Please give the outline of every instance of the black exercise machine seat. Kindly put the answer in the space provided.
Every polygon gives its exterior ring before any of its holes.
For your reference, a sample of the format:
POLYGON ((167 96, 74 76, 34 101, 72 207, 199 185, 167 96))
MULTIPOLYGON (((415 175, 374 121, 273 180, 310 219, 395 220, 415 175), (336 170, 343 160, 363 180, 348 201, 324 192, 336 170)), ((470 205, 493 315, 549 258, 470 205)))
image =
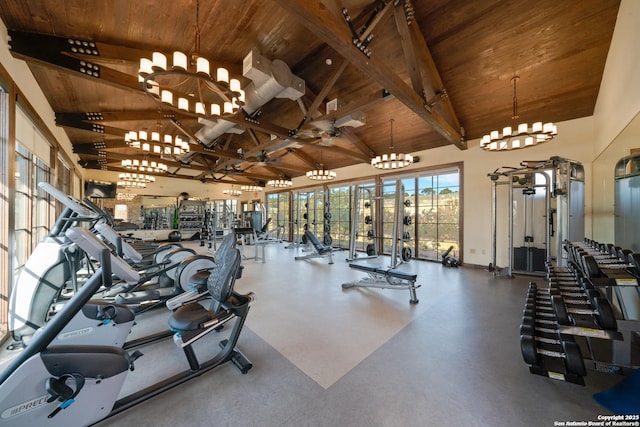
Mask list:
POLYGON ((395 269, 388 269, 369 266, 357 264, 349 264, 349 267, 354 269, 363 271, 395 278, 413 282, 417 281, 417 274, 411 274, 395 269))
POLYGON ((207 282, 207 287, 210 295, 213 300, 211 307, 207 309, 197 302, 191 302, 179 308, 169 319, 169 326, 171 330, 181 332, 202 329, 205 323, 212 320, 217 316, 219 311, 217 308, 220 304, 224 304, 231 296, 236 278, 240 265, 240 252, 234 248, 229 248, 224 255, 224 258, 219 260, 215 267, 211 270, 207 282))

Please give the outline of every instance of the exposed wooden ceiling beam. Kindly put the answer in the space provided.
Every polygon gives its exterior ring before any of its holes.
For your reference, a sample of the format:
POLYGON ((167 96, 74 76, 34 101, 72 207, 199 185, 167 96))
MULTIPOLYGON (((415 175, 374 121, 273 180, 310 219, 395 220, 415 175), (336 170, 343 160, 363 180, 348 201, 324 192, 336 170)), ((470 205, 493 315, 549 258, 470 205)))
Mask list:
POLYGON ((432 114, 425 106, 421 95, 418 94, 401 79, 395 72, 373 53, 369 58, 352 44, 353 38, 346 24, 338 18, 335 10, 329 10, 327 5, 320 2, 302 2, 295 0, 276 0, 279 5, 287 10, 307 28, 318 37, 392 94, 401 102, 422 119, 428 123, 449 142, 462 149, 466 149, 467 145, 459 131, 440 116, 432 114))

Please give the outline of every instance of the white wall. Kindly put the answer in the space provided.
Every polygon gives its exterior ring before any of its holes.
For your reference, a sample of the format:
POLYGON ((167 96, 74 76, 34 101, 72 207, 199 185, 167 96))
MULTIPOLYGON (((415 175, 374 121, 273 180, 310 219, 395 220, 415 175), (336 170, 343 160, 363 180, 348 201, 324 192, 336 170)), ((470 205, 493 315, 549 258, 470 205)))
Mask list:
POLYGON ((595 136, 592 188, 592 193, 598 196, 593 198, 593 225, 591 237, 597 241, 615 242, 614 223, 614 166, 619 159, 630 154, 630 148, 640 148, 640 83, 640 48, 638 44, 640 37, 640 1, 623 0, 621 4, 594 114, 595 136))

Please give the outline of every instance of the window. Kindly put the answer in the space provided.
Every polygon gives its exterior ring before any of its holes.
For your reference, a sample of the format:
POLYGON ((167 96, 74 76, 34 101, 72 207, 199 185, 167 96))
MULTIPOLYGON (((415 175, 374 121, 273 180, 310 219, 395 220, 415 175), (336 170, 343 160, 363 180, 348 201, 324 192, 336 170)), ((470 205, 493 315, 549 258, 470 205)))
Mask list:
POLYGON ((271 193, 266 195, 266 217, 271 219, 271 223, 270 230, 278 226, 284 226, 284 231, 283 240, 290 240, 289 219, 289 211, 290 207, 289 198, 289 192, 279 192, 277 193, 271 193))
POLYGON ((11 178, 9 174, 10 155, 13 150, 10 148, 9 133, 9 95, 4 89, 0 80, 0 275, 0 341, 7 332, 8 314, 8 298, 10 290, 10 283, 12 282, 11 265, 9 258, 10 249, 9 240, 10 235, 9 231, 11 203, 10 202, 10 186, 11 178))
POLYGON ((350 224, 352 192, 352 187, 348 186, 343 186, 339 187, 332 187, 329 189, 330 211, 331 215, 330 226, 331 235, 333 240, 332 245, 336 247, 348 248, 350 240, 350 224))
POLYGON ((440 261, 440 257, 449 247, 453 246, 452 255, 459 256, 460 252, 460 172, 459 167, 447 168, 448 169, 424 171, 412 176, 397 177, 389 177, 384 179, 382 189, 383 211, 382 223, 383 227, 383 253, 390 254, 392 249, 393 239, 394 214, 396 207, 396 201, 395 197, 397 179, 401 180, 403 194, 401 199, 403 204, 397 208, 402 210, 399 214, 402 220, 398 232, 398 237, 404 240, 403 245, 410 248, 415 257, 423 259, 440 261), (408 238, 404 239, 405 232, 408 238))

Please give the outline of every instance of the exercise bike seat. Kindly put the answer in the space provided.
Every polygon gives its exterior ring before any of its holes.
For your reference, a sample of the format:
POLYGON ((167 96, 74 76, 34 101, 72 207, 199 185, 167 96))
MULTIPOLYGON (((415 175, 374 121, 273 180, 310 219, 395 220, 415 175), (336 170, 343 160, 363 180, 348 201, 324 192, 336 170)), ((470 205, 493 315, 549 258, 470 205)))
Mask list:
POLYGON ((182 331, 198 329, 202 324, 211 319, 211 313, 207 310, 197 303, 191 303, 181 307, 179 316, 174 316, 170 318, 169 326, 173 330, 180 330, 182 331))

